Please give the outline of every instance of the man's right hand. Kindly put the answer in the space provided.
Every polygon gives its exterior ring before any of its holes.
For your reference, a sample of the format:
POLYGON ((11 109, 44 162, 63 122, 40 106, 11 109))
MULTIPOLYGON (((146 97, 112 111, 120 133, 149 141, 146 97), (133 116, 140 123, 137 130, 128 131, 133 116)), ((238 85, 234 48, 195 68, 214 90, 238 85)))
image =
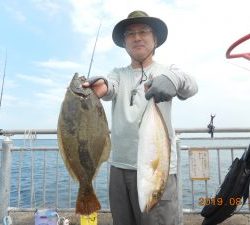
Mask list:
POLYGON ((99 98, 101 98, 107 94, 108 88, 108 81, 102 76, 96 76, 89 78, 84 82, 82 86, 85 87, 90 87, 95 93, 98 97, 99 98))

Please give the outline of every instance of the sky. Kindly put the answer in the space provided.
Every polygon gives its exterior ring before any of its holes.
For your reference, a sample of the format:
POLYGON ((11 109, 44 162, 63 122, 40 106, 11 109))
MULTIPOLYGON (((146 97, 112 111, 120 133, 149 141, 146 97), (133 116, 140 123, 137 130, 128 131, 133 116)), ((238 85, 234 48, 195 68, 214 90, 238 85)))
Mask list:
MULTIPOLYGON (((101 75, 106 76, 115 67, 127 66, 131 62, 124 49, 117 47, 112 41, 112 30, 116 23, 125 18, 130 12, 138 9, 146 12, 151 16, 160 18, 167 24, 169 33, 167 40, 156 52, 154 60, 167 65, 175 64, 195 78, 199 87, 199 92, 193 97, 185 101, 174 99, 172 120, 175 128, 206 128, 210 120, 210 114, 216 114, 214 121, 216 128, 250 127, 250 61, 242 58, 236 59, 226 59, 225 52, 231 44, 240 38, 250 33, 250 0, 130 0, 126 1, 108 0, 20 0, 0 0, 0 27, 1 31, 0 40, 0 73, 1 85, 4 71, 5 54, 7 50, 7 62, 5 82, 2 103, 0 110, 0 129, 8 130, 15 129, 56 129, 59 112, 67 87, 74 73, 78 72, 83 75, 87 75, 98 27, 101 21, 101 28, 92 66, 91 76, 101 75)), ((237 48, 234 52, 250 52, 250 40, 237 48)), ((111 116, 111 103, 103 102, 104 107, 109 121, 111 116)))

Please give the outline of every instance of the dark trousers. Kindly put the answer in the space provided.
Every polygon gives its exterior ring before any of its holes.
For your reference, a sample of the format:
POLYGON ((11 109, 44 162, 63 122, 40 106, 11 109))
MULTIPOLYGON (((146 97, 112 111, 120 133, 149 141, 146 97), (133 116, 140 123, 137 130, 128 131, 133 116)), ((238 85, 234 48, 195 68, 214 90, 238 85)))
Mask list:
POLYGON ((139 206, 138 200, 137 185, 137 170, 132 170, 122 169, 111 166, 110 173, 110 184, 109 189, 110 207, 113 219, 113 225, 177 225, 178 217, 178 209, 177 186, 177 182, 176 175, 170 175, 167 182, 166 189, 161 199, 157 205, 148 213, 141 213, 139 206))

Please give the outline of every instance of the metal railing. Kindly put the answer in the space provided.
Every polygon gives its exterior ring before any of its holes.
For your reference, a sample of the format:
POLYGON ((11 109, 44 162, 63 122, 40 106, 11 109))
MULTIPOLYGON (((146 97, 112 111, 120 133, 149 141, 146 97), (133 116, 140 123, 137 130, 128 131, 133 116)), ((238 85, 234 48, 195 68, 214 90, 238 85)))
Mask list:
MULTIPOLYGON (((5 138, 2 141, 0 167, 0 219, 7 215, 10 210, 15 211, 33 211, 38 208, 56 208, 61 210, 72 211, 74 208, 76 196, 78 188, 78 184, 71 179, 64 165, 58 150, 56 140, 50 141, 45 145, 40 145, 46 143, 37 137, 52 135, 56 138, 56 130, 34 130, 30 131, 18 130, 0 130, 0 134, 5 138), (20 137, 22 140, 13 139, 12 137, 20 137)), ((221 183, 226 173, 234 158, 242 154, 247 148, 250 141, 250 128, 224 128, 215 130, 216 137, 212 139, 208 136, 208 129, 195 129, 176 129, 176 133, 178 138, 177 143, 178 150, 179 169, 182 179, 181 181, 183 188, 179 188, 182 193, 182 199, 184 211, 193 212, 200 212, 202 207, 199 203, 199 198, 209 196, 213 194, 221 183), (196 181, 189 179, 188 174, 189 161, 188 154, 189 150, 197 146, 208 149, 212 161, 210 169, 217 172, 211 175, 211 179, 204 181, 196 181), (225 164, 225 158, 227 158, 227 164, 225 164)), ((102 205, 104 211, 109 210, 108 196, 109 170, 109 164, 105 163, 101 168, 94 182, 94 186, 102 205)), ((248 213, 248 208, 244 207, 243 212, 248 213)))

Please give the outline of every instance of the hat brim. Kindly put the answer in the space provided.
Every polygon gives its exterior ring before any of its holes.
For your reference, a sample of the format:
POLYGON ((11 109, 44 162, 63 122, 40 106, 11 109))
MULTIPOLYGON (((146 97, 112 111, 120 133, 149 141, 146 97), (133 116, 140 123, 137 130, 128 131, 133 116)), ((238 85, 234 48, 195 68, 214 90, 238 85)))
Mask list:
POLYGON ((166 41, 168 33, 168 29, 166 24, 161 20, 157 18, 153 17, 138 17, 134 18, 131 18, 125 19, 116 24, 116 25, 113 30, 112 36, 114 43, 120 47, 124 48, 124 33, 126 29, 127 26, 138 23, 146 24, 152 28, 157 38, 157 46, 155 47, 158 47, 164 43, 166 41))

